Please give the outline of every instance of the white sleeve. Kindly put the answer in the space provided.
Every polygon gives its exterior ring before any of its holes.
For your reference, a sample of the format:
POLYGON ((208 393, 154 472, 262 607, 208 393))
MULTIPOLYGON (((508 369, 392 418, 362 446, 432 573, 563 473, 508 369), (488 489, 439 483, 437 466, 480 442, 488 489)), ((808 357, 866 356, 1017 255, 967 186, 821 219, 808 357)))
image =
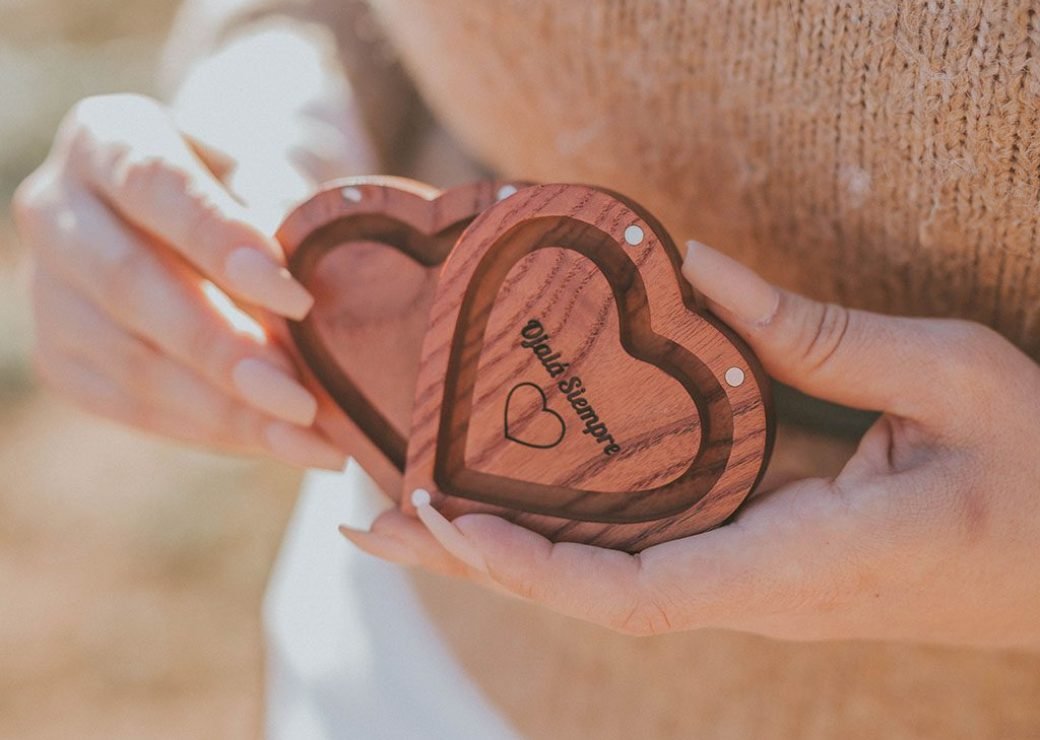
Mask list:
POLYGON ((365 527, 389 502, 353 460, 343 474, 312 473, 308 476, 270 582, 263 609, 267 644, 267 735, 273 740, 305 740, 413 738, 456 740, 511 740, 518 737, 463 671, 428 618, 403 569, 360 553, 337 532, 337 524, 365 527))

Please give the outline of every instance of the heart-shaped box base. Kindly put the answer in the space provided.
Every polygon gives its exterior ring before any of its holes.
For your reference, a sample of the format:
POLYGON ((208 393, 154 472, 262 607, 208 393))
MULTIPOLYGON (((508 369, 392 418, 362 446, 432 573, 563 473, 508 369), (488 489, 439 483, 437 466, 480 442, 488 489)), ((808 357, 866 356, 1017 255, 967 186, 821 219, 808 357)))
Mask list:
POLYGON ((577 541, 632 551, 719 525, 734 512, 760 479, 773 441, 767 379, 749 349, 716 318, 700 308, 690 286, 681 278, 679 254, 664 229, 641 208, 613 193, 586 186, 546 185, 530 187, 490 207, 465 230, 443 267, 430 314, 416 388, 404 488, 429 490, 435 506, 449 518, 472 511, 496 513, 558 541, 577 541))
POLYGON ((319 400, 317 426, 339 446, 353 455, 388 495, 396 498, 400 491, 420 349, 440 267, 464 228, 488 206, 516 191, 520 184, 482 181, 443 191, 416 181, 394 177, 355 177, 331 182, 291 212, 276 234, 287 255, 290 272, 315 295, 315 306, 304 320, 289 324, 304 382, 319 400))

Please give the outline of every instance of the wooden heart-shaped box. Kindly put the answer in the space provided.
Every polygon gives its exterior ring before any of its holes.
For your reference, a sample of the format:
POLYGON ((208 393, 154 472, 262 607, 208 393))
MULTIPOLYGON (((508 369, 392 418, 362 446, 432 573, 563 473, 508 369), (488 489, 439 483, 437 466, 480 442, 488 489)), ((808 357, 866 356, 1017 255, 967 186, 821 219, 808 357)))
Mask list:
POLYGON ((613 193, 587 186, 545 185, 528 187, 488 208, 465 230, 444 265, 430 311, 416 386, 404 490, 427 489, 435 507, 450 518, 469 512, 493 512, 557 541, 576 541, 631 551, 708 529, 724 522, 750 493, 764 470, 773 439, 768 380, 744 342, 701 306, 680 272, 680 254, 661 225, 637 205, 613 193))
POLYGON ((419 354, 440 266, 465 227, 491 203, 516 191, 518 184, 483 181, 443 191, 416 181, 395 177, 364 177, 339 180, 328 184, 289 214, 276 234, 287 255, 289 271, 315 296, 315 306, 304 320, 289 324, 304 382, 319 400, 317 424, 338 446, 349 451, 386 492, 396 499, 400 491, 419 354))

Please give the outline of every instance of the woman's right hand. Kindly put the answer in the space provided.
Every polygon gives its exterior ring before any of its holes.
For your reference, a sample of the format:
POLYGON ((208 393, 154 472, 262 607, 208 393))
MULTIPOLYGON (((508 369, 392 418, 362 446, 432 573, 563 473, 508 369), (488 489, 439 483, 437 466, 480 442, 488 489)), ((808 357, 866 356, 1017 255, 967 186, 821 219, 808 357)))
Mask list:
POLYGON ((312 428, 316 400, 299 382, 289 357, 273 337, 282 317, 301 319, 313 304, 310 294, 286 272, 279 244, 254 224, 249 212, 222 184, 220 178, 235 162, 206 143, 182 135, 165 106, 141 96, 117 95, 85 99, 66 116, 48 159, 20 186, 14 201, 15 224, 34 257, 32 288, 36 335, 35 364, 46 383, 89 410, 145 430, 213 448, 270 455, 299 466, 341 469, 346 457, 312 428))

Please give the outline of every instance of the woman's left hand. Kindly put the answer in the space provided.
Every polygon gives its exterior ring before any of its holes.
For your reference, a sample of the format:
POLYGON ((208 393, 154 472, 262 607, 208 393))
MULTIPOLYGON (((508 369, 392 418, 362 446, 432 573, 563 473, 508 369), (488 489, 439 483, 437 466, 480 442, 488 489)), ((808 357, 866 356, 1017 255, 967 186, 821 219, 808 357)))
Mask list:
POLYGON ((729 523, 710 532, 654 546, 635 555, 578 544, 558 544, 492 515, 465 515, 450 523, 428 505, 419 508, 422 524, 394 510, 381 516, 369 532, 342 530, 360 548, 383 558, 471 578, 575 617, 637 636, 715 626, 792 639, 892 639, 1040 649, 1040 367, 997 333, 965 321, 891 317, 818 303, 772 286, 745 267, 702 245, 690 244, 684 267, 686 278, 708 299, 710 307, 750 344, 771 376, 812 395, 853 407, 883 412, 837 477, 800 480, 754 496, 729 523))

